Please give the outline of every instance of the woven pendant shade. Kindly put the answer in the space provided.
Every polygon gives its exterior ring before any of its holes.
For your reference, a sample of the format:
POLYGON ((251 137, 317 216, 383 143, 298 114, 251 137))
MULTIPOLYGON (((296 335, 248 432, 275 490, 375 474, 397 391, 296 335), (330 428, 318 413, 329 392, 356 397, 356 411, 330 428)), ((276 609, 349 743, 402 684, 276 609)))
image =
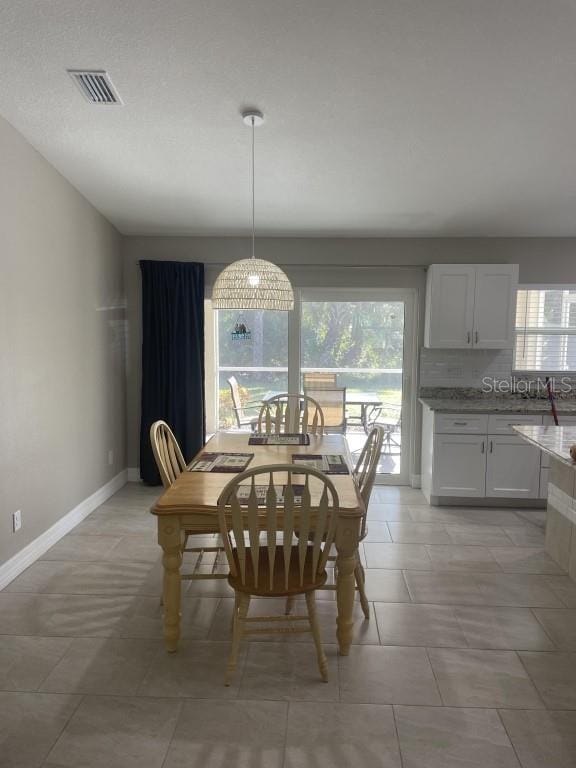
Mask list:
POLYGON ((215 282, 212 293, 212 305, 214 309, 238 309, 281 310, 285 311, 292 310, 294 306, 294 297, 291 284, 287 276, 279 267, 268 261, 256 258, 249 258, 234 262, 228 266, 220 273, 215 282))
POLYGON ((291 284, 285 273, 273 263, 255 257, 255 169, 254 128, 263 123, 263 114, 257 109, 247 109, 242 115, 244 123, 251 127, 252 146, 251 153, 251 173, 252 223, 251 243, 252 257, 234 262, 225 268, 216 279, 212 293, 212 305, 214 309, 279 310, 288 311, 294 308, 294 297, 291 284))

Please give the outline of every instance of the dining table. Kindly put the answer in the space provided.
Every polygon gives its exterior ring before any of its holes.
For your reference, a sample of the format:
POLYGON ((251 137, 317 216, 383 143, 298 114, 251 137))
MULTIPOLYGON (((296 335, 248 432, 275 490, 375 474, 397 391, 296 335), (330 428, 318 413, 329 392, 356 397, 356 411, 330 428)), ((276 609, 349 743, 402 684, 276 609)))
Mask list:
POLYGON ((355 587, 355 571, 364 506, 353 473, 353 465, 345 437, 341 434, 309 435, 309 445, 249 445, 250 433, 220 431, 213 435, 188 466, 162 494, 150 509, 157 519, 158 541, 163 551, 163 573, 164 641, 167 652, 177 651, 180 635, 181 586, 180 571, 183 557, 182 552, 185 533, 202 535, 220 532, 218 521, 218 498, 234 473, 209 471, 190 471, 190 467, 202 453, 252 453, 249 468, 272 464, 293 463, 292 456, 296 454, 342 454, 349 470, 348 474, 330 474, 339 498, 335 537, 336 559, 336 598, 337 604, 336 637, 340 654, 347 655, 352 642, 355 587))

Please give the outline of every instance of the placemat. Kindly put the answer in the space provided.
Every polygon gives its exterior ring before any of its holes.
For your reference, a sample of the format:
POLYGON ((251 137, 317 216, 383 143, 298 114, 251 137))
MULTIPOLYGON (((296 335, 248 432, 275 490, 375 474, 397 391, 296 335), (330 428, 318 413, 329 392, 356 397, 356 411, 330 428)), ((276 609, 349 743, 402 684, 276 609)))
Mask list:
POLYGON ((272 435, 255 434, 250 436, 248 442, 249 445, 310 445, 310 436, 306 433, 284 433, 282 434, 270 434, 272 435))
POLYGON ((191 464, 187 471, 194 472, 209 472, 232 473, 238 473, 244 471, 252 459, 254 455, 253 453, 229 453, 221 452, 211 453, 207 452, 200 455, 200 457, 191 464))
POLYGON ((339 454, 293 454, 292 459, 293 463, 304 466, 316 469, 326 474, 349 474, 349 469, 343 456, 339 454))

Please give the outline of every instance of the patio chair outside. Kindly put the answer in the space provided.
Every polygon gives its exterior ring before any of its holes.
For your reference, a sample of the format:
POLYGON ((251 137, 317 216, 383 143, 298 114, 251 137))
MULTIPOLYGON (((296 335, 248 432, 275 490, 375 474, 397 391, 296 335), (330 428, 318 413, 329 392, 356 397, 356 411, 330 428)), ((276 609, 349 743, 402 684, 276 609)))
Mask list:
POLYGON ((258 420, 258 413, 261 405, 261 401, 250 401, 243 404, 240 394, 240 390, 239 383, 234 375, 227 379, 230 389, 233 409, 237 424, 238 429, 249 427, 253 432, 256 427, 258 420), (254 415, 250 415, 247 411, 252 411, 254 415))
POLYGON ((315 400, 320 406, 324 415, 324 428, 326 433, 346 433, 346 387, 334 388, 322 388, 309 388, 305 390, 305 394, 315 400))
POLYGON ((394 455, 401 453, 401 425, 402 405, 395 403, 383 403, 381 407, 367 425, 368 431, 377 426, 382 428, 383 434, 382 454, 394 455), (382 415, 382 411, 397 411, 397 417, 382 415))
POLYGON ((307 389, 331 389, 337 387, 337 374, 333 373, 319 372, 305 372, 303 375, 303 389, 306 394, 307 389))

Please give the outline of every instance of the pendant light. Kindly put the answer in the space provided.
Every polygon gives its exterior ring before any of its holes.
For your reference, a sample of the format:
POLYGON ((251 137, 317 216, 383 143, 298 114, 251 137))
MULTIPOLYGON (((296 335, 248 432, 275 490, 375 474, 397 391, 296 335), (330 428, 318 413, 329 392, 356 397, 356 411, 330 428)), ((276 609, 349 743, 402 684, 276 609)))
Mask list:
POLYGON ((215 282, 212 293, 212 308, 217 309, 278 310, 292 310, 294 306, 294 297, 291 284, 285 273, 273 263, 255 257, 255 178, 254 165, 255 149, 254 138, 255 128, 263 123, 263 116, 261 112, 251 109, 242 114, 243 122, 252 128, 251 180, 252 184, 252 253, 251 258, 239 260, 229 265, 220 273, 215 282))

